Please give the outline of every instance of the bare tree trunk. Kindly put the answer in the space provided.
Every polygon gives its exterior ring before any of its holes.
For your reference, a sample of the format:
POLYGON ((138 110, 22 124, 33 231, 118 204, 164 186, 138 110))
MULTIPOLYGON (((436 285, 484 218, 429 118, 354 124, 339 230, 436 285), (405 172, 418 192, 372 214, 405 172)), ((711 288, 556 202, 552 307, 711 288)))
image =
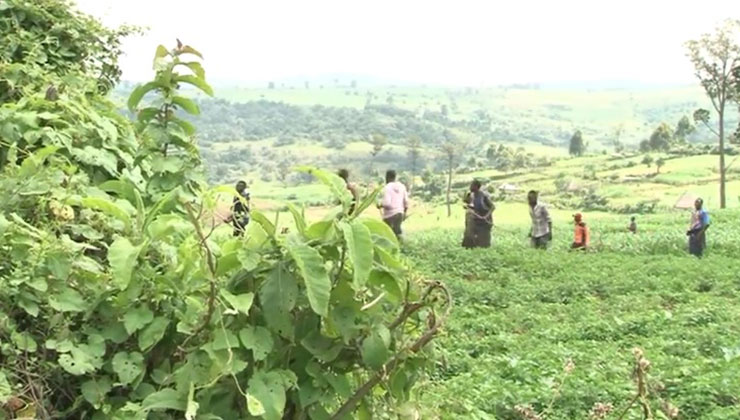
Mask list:
POLYGON ((720 208, 726 208, 726 193, 725 162, 724 137, 724 104, 722 104, 720 108, 719 117, 719 144, 720 162, 719 166, 720 176, 720 208))
POLYGON ((449 218, 451 215, 451 186, 452 178, 453 164, 453 160, 450 156, 450 158, 448 158, 448 178, 446 198, 447 204, 447 214, 449 218))

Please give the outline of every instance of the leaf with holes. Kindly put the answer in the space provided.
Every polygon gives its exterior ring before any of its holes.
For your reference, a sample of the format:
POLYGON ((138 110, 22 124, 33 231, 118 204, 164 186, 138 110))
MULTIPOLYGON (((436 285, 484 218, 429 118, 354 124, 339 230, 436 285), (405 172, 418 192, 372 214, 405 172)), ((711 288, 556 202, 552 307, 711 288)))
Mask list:
POLYGON ((144 359, 141 353, 135 352, 130 353, 124 352, 119 352, 112 358, 112 367, 114 372, 118 375, 119 381, 122 385, 127 385, 133 382, 144 370, 144 365, 143 363, 144 359))
POLYGON ((293 320, 291 312, 295 306, 298 293, 298 285, 295 277, 287 270, 283 264, 278 264, 272 271, 267 279, 262 285, 259 291, 260 301, 265 317, 268 328, 285 338, 292 339, 293 335, 293 320))
POLYGON ((269 372, 257 372, 249 379, 247 392, 248 392, 247 402, 249 403, 251 397, 260 403, 259 405, 253 403, 251 407, 247 406, 253 416, 261 415, 265 420, 281 420, 285 406, 287 385, 283 377, 280 373, 273 371, 269 372), (258 414, 263 410, 265 414, 258 414), (251 409, 255 409, 254 413, 251 409))

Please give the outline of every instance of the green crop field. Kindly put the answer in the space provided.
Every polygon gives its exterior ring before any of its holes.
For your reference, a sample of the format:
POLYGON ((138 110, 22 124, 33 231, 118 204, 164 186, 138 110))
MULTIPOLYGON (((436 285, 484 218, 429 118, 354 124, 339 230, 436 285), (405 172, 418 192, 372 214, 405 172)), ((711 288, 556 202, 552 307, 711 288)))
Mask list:
MULTIPOLYGON (((424 406, 442 418, 521 419, 515 410, 516 405, 530 405, 538 412, 548 409, 547 419, 586 419, 595 403, 613 404, 615 413, 625 408, 636 390, 632 379, 633 347, 642 348, 651 364, 651 376, 655 383, 653 409, 658 411, 662 399, 679 408, 681 419, 740 419, 740 288, 739 275, 740 228, 737 211, 715 212, 709 235, 709 253, 702 261, 686 255, 684 231, 687 225, 687 213, 671 213, 642 218, 638 235, 627 234, 625 220, 609 215, 589 221, 594 235, 595 248, 589 253, 568 252, 571 231, 565 219, 555 220, 556 239, 551 250, 544 252, 528 249, 525 225, 514 220, 495 229, 493 249, 468 251, 459 246, 463 228, 429 229, 409 233, 408 254, 413 267, 426 277, 448 283, 455 299, 454 311, 436 348, 441 359, 422 389, 424 406), (575 367, 568 376, 563 370, 569 360, 575 367)), ((624 419, 642 419, 639 409, 633 409, 624 419)))

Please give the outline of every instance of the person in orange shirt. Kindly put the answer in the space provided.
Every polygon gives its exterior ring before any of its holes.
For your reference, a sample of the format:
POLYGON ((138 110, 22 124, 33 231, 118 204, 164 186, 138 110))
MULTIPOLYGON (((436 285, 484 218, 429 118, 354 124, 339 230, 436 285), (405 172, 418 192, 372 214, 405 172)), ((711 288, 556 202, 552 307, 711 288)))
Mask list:
POLYGON ((574 233, 574 241, 571 247, 573 249, 585 250, 589 245, 590 240, 590 236, 588 228, 583 220, 582 214, 576 213, 574 216, 574 222, 575 226, 574 233))

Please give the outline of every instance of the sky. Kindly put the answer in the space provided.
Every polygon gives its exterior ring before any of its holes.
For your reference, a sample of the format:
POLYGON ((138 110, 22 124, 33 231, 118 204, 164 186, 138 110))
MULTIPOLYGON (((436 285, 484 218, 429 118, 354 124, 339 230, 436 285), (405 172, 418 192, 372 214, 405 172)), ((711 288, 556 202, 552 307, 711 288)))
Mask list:
POLYGON ((217 83, 259 84, 269 81, 313 79, 326 75, 357 75, 402 83, 478 86, 517 83, 603 82, 608 81, 650 84, 686 84, 694 82, 693 70, 685 54, 684 42, 712 29, 726 17, 740 18, 740 0, 705 0, 700 3, 684 0, 439 0, 77 0, 79 9, 98 17, 110 27, 126 23, 150 27, 146 35, 125 41, 123 61, 124 79, 137 81, 151 79, 151 63, 156 45, 174 46, 175 37, 203 52, 209 81, 217 83))

